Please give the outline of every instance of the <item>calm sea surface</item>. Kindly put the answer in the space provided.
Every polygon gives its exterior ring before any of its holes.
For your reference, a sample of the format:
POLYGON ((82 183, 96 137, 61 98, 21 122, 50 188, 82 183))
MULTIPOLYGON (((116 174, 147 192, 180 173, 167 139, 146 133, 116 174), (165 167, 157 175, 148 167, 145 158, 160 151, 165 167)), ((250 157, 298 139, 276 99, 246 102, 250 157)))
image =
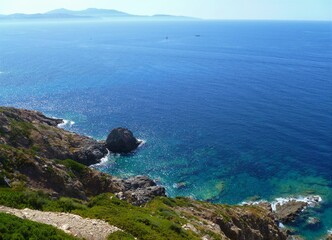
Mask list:
POLYGON ((332 229, 332 22, 227 22, 199 21, 194 22, 134 22, 0 23, 0 105, 4 105, 39 110, 49 115, 71 120, 76 123, 68 129, 103 140, 112 128, 122 126, 130 128, 135 135, 147 142, 134 154, 129 156, 113 156, 98 169, 118 176, 125 177, 140 174, 148 175, 166 187, 170 196, 182 195, 222 203, 237 203, 248 200, 264 199, 271 200, 277 197, 302 196, 317 194, 323 197, 321 208, 309 210, 311 215, 319 217, 322 222, 321 228, 311 229, 305 226, 305 217, 299 221, 298 231, 313 240, 332 229))

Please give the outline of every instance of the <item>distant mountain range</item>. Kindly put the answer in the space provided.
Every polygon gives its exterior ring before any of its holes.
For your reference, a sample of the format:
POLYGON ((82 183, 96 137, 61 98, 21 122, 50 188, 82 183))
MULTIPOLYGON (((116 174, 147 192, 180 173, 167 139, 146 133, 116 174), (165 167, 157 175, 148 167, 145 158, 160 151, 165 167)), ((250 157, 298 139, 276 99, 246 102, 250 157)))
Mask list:
POLYGON ((182 16, 162 15, 145 16, 143 15, 133 15, 123 12, 115 10, 109 9, 103 9, 89 8, 85 10, 76 11, 67 9, 61 8, 44 13, 30 14, 17 13, 8 15, 0 15, 0 20, 30 19, 115 19, 122 20, 120 19, 143 20, 198 20, 195 18, 182 16))

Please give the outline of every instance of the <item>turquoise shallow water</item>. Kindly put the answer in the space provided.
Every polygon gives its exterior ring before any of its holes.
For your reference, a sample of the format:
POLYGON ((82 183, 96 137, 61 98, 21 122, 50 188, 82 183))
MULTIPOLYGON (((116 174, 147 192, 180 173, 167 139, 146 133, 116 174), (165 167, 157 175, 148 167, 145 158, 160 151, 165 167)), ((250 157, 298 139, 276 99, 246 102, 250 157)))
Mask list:
POLYGON ((323 197, 321 208, 311 209, 311 215, 320 217, 323 225, 318 230, 305 227, 306 215, 297 230, 309 239, 318 238, 332 228, 332 93, 332 28, 329 22, 226 22, 200 21, 194 22, 136 22, 10 23, 0 22, 0 104, 39 110, 51 115, 75 121, 69 129, 101 139, 105 139, 109 130, 119 126, 128 127, 140 138, 147 142, 134 154, 127 156, 111 156, 109 161, 99 169, 121 177, 142 174, 148 175, 165 186, 170 196, 182 195, 222 203, 237 203, 248 200, 316 194, 323 197))

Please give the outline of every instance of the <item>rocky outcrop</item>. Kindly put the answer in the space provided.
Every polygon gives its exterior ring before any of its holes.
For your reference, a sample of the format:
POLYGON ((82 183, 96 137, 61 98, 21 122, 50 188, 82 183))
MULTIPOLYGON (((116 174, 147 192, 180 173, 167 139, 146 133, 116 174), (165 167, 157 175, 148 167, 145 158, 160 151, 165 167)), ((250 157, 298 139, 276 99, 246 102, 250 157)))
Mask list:
POLYGON ((283 204, 277 204, 276 206, 275 215, 278 220, 285 223, 294 221, 296 218, 300 213, 307 205, 305 202, 302 202, 293 200, 283 204))
MULTIPOLYGON (((157 212, 168 221, 172 221, 176 214, 184 221, 182 229, 174 224, 170 225, 171 229, 181 235, 181 231, 191 231, 204 239, 212 239, 257 240, 273 239, 280 240, 286 239, 286 235, 278 228, 274 214, 269 211, 270 206, 261 207, 257 206, 234 206, 220 205, 180 198, 176 200, 165 198, 165 189, 147 177, 143 176, 138 176, 126 179, 117 178, 97 171, 86 166, 99 161, 106 154, 107 150, 104 142, 100 142, 56 127, 62 120, 49 118, 37 112, 10 108, 0 108, 0 185, 10 187, 25 186, 31 189, 41 190, 56 198, 63 196, 88 200, 90 196, 94 196, 104 193, 112 193, 119 198, 135 205, 144 206, 151 211, 151 218, 157 212), (166 205, 160 206, 152 201, 150 207, 148 202, 157 196, 161 196, 157 201, 163 201, 166 205)), ((118 129, 107 139, 107 145, 119 141, 117 147, 126 146, 117 150, 110 148, 111 151, 126 153, 131 151, 139 145, 139 142, 128 129, 118 129), (130 143, 127 147, 125 143, 130 143)), ((152 224, 147 218, 141 223, 152 224)), ((113 199, 113 195, 109 197, 113 199)))
POLYGON ((294 198, 280 198, 275 200, 277 201, 272 202, 271 207, 274 214, 277 220, 281 222, 286 223, 295 221, 301 212, 308 207, 314 207, 318 205, 322 200, 323 199, 319 196, 311 196, 310 194, 310 196, 294 198))
POLYGON ((140 144, 142 142, 137 139, 136 139, 131 131, 125 128, 117 128, 112 130, 110 134, 108 136, 106 142, 106 146, 111 152, 116 153, 129 153, 136 149, 140 144))
POLYGON ((289 240, 304 240, 301 236, 297 235, 291 235, 286 239, 289 240))
POLYGON ((91 165, 99 162, 102 157, 107 154, 107 150, 105 146, 104 142, 99 142, 91 138, 84 136, 58 128, 56 126, 64 121, 60 119, 54 119, 44 116, 42 113, 34 111, 20 109, 1 107, 0 110, 0 144, 6 144, 18 148, 32 149, 38 152, 39 156, 51 159, 72 159, 85 165, 91 165))
POLYGON ((133 204, 136 205, 142 205, 151 200, 155 197, 158 196, 166 196, 165 192, 165 188, 156 185, 156 183, 147 177, 145 176, 138 176, 124 180, 120 180, 119 186, 120 185, 123 187, 121 192, 119 192, 115 195, 119 198, 123 200, 127 200, 133 204))
POLYGON ((6 107, 0 107, 1 119, 1 123, 0 128, 5 129, 6 129, 6 124, 3 124, 9 121, 4 122, 4 118, 6 118, 14 121, 23 122, 27 122, 41 124, 46 124, 50 126, 54 126, 55 127, 63 122, 63 120, 62 119, 58 119, 47 117, 41 113, 37 111, 21 109, 6 107))
POLYGON ((326 239, 327 240, 332 240, 332 233, 329 233, 326 239))
POLYGON ((92 164, 98 163, 107 152, 104 142, 99 142, 91 138, 84 136, 58 128, 57 126, 63 120, 50 118, 45 116, 39 112, 12 108, 0 107, 0 184, 4 186, 25 184, 28 187, 34 189, 41 189, 55 196, 65 196, 83 199, 103 193, 110 192, 118 195, 136 205, 142 205, 156 196, 165 196, 165 190, 162 186, 157 186, 150 178, 141 176, 125 180, 108 175, 87 167, 92 164))
POLYGON ((261 216, 258 216, 249 211, 239 210, 241 211, 236 211, 237 215, 232 218, 228 219, 227 217, 223 217, 217 218, 215 222, 218 224, 221 229, 225 234, 225 235, 231 239, 244 240, 249 240, 278 239, 282 240, 287 238, 286 237, 283 232, 282 232, 276 227, 274 225, 273 217, 267 218, 261 218, 261 216))
POLYGON ((112 192, 121 190, 121 188, 112 182, 112 176, 100 173, 77 163, 71 160, 62 161, 49 159, 39 156, 30 150, 18 149, 0 144, 0 168, 5 177, 9 179, 12 187, 23 184, 27 187, 34 189, 39 189, 49 193, 55 196, 65 196, 83 199, 87 199, 87 197, 109 191, 112 192))
POLYGON ((182 207, 177 207, 178 211, 189 219, 191 219, 190 224, 197 230, 202 228, 203 226, 221 237, 221 239, 241 240, 265 240, 269 239, 274 240, 287 240, 287 235, 277 227, 273 214, 258 206, 244 206, 246 207, 237 206, 217 205, 209 203, 196 202, 196 201, 187 199, 187 205, 182 207))
MULTIPOLYGON (((308 207, 314 207, 318 205, 322 200, 320 196, 306 196, 308 197, 290 198, 278 198, 274 201, 270 203, 266 201, 250 202, 244 203, 244 205, 249 205, 258 206, 272 213, 277 221, 284 223, 294 222, 296 219, 303 210, 308 207)), ((313 218, 309 218, 308 222, 309 226, 311 224, 316 225, 318 219, 313 218)))
POLYGON ((70 160, 56 161, 34 155, 28 150, 17 150, 11 147, 5 147, 0 144, 0 178, 3 171, 7 174, 2 177, 10 180, 12 186, 24 183, 29 188, 42 190, 56 196, 64 196, 77 198, 86 200, 89 196, 99 195, 103 193, 110 192, 121 196, 121 199, 127 200, 136 205, 142 205, 149 201, 156 196, 165 196, 165 189, 160 186, 156 186, 155 182, 147 177, 141 176, 128 179, 122 179, 111 176, 92 169, 70 160))

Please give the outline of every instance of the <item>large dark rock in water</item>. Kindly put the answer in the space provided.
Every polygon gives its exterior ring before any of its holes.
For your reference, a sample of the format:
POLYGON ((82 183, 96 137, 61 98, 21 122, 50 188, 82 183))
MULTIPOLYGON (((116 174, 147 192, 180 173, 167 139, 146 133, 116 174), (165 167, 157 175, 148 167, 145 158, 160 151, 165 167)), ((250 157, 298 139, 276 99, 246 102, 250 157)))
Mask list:
POLYGON ((140 144, 141 142, 133 136, 133 133, 129 130, 125 128, 117 128, 112 130, 110 134, 108 136, 106 142, 106 146, 111 152, 116 153, 129 153, 136 149, 140 144))

